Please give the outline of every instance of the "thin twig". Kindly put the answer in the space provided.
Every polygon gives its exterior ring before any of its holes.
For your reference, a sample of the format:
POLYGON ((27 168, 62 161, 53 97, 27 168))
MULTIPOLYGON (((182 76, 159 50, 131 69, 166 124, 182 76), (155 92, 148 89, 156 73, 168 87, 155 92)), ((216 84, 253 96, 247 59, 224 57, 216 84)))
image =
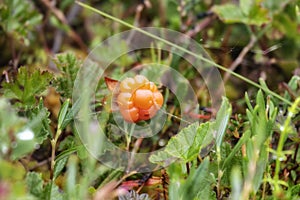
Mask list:
MULTIPOLYGON (((237 67, 237 66, 241 64, 244 58, 249 51, 250 51, 257 41, 257 37, 256 37, 253 35, 251 35, 251 38, 249 42, 243 49, 239 55, 235 60, 230 66, 229 69, 230 71, 234 71, 237 67)), ((226 83, 229 78, 231 74, 228 72, 226 72, 223 79, 224 83, 226 83)))
POLYGON ((184 33, 190 37, 194 37, 200 32, 213 22, 213 20, 217 17, 214 15, 211 16, 206 18, 200 22, 196 24, 194 29, 187 31, 188 32, 184 33))
POLYGON ((51 163, 50 176, 52 180, 54 175, 55 159, 55 155, 57 143, 60 136, 62 132, 60 128, 58 128, 56 132, 55 136, 51 141, 51 148, 52 146, 51 153, 51 163))

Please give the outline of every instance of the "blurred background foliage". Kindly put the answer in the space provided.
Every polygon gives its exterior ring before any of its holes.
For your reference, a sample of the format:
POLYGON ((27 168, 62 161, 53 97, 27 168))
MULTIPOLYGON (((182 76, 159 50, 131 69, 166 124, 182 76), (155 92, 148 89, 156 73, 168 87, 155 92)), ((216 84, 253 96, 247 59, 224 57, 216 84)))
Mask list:
MULTIPOLYGON (((81 143, 72 120, 72 112, 77 109, 75 102, 71 102, 74 81, 84 59, 92 49, 107 38, 128 28, 82 8, 72 0, 0 0, 0 188, 0 199, 93 199, 107 199, 113 196, 123 199, 166 199, 169 194, 171 199, 179 198, 184 199, 185 194, 190 199, 200 199, 204 195, 210 199, 250 197, 266 198, 275 194, 275 198, 297 199, 300 191, 299 167, 299 114, 292 121, 284 151, 280 175, 275 169, 275 160, 281 156, 273 152, 273 161, 269 148, 277 149, 277 142, 280 138, 281 127, 287 119, 289 105, 261 93, 255 88, 237 78, 223 72, 227 98, 230 102, 221 116, 231 115, 226 136, 218 140, 227 142, 217 143, 216 151, 199 161, 196 156, 204 142, 199 139, 197 146, 189 147, 191 155, 185 155, 180 164, 176 163, 166 171, 159 171, 149 175, 136 174, 129 178, 119 170, 113 170, 101 165, 91 158, 81 143), (123 180, 123 186, 129 183, 140 188, 124 195, 124 188, 117 188, 123 180), (156 177, 160 177, 160 184, 143 188, 147 180, 154 181, 156 177), (248 191, 237 186, 250 183, 254 190, 248 191), (251 173, 250 164, 257 166, 258 171, 251 173), (253 149, 259 151, 263 157, 252 154, 253 149), (192 167, 190 172, 183 169, 185 164, 192 167), (146 180, 136 184, 133 180, 146 180), (197 183, 200 187, 194 188, 193 183, 197 183), (278 184, 280 178, 286 182, 278 184), (279 189, 279 185, 283 185, 284 191, 279 189), (245 90, 249 94, 244 98, 245 90), (256 137, 261 143, 257 144, 256 137)), ((108 0, 83 0, 81 1, 138 27, 163 27, 185 33, 203 46, 216 63, 220 64, 256 82, 265 83, 269 88, 293 102, 300 96, 300 0, 244 0, 236 1, 204 0, 136 0, 130 1, 108 0)), ((189 80, 197 91, 198 100, 203 107, 210 106, 207 89, 202 87, 203 81, 195 75, 194 69, 187 63, 161 52, 146 51, 140 53, 138 58, 133 59, 129 54, 117 60, 108 71, 109 76, 118 79, 124 72, 141 64, 153 61, 169 65, 178 70, 189 80)), ((168 141, 175 133, 179 119, 168 119, 160 137, 144 142, 140 148, 147 151, 152 144, 153 149, 169 145, 169 152, 151 157, 152 161, 158 163, 172 155, 176 155, 176 145, 188 145, 177 141, 184 133, 168 141)), ((107 108, 103 102, 108 94, 104 81, 100 80, 95 108, 99 111, 102 125, 107 127, 107 136, 111 130, 107 124, 113 123, 107 108)), ((166 105, 168 113, 180 116, 180 109, 175 97, 169 94, 166 105)), ((125 141, 125 137, 114 137, 110 139, 117 144, 125 141)), ((151 70, 146 69, 139 72, 151 76, 151 70)), ((115 48, 128 48, 123 44, 116 44, 115 48)), ((195 127, 189 126, 188 131, 195 133, 195 127)), ((167 90, 163 88, 164 94, 168 94, 167 90)), ((200 112, 205 114, 204 107, 200 112)), ((198 131, 203 136, 204 132, 198 131)))

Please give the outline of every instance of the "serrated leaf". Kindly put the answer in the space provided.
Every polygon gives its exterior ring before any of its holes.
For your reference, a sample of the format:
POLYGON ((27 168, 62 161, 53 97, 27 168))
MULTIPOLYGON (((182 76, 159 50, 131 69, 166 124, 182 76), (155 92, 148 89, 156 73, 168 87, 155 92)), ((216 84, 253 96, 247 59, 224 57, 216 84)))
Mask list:
POLYGON ((63 53, 65 54, 61 54, 57 55, 55 59, 53 60, 57 67, 60 71, 60 75, 54 80, 53 84, 61 95, 63 97, 71 99, 75 80, 79 69, 82 64, 81 60, 77 60, 76 56, 72 53, 63 53))
POLYGON ((161 151, 156 152, 156 154, 152 154, 149 159, 150 162, 158 164, 162 166, 167 166, 174 161, 174 159, 170 154, 165 151, 161 150, 161 151))
POLYGON ((185 161, 186 162, 190 161, 196 158, 202 146, 202 142, 208 132, 210 125, 209 121, 200 125, 197 123, 192 124, 187 127, 183 129, 175 136, 170 139, 165 149, 166 152, 171 155, 177 158, 179 158, 185 161))
POLYGON ((28 68, 26 67, 22 67, 18 69, 18 73, 16 78, 13 82, 9 83, 4 82, 3 86, 4 92, 4 96, 11 99, 15 99, 19 101, 22 107, 23 106, 33 106, 36 102, 36 101, 35 97, 41 95, 41 94, 46 88, 49 84, 51 79, 52 79, 52 74, 46 71, 40 72, 42 71, 36 70, 34 72, 30 72, 28 68))
POLYGON ((50 114, 50 113, 46 107, 44 106, 43 99, 41 98, 39 103, 38 106, 35 107, 26 111, 26 115, 31 121, 26 125, 31 129, 32 129, 35 134, 35 139, 37 143, 42 144, 44 140, 46 140, 51 133, 50 125, 51 121, 49 118, 50 114))
POLYGON ((19 42, 23 43, 26 45, 28 45, 30 41, 29 39, 30 31, 34 30, 34 27, 41 22, 42 18, 42 15, 36 10, 34 8, 29 1, 17 0, 4 0, 4 5, 0 7, 0 23, 1 29, 15 39, 19 40, 19 42))
POLYGON ((43 194, 43 182, 42 175, 38 173, 34 172, 29 172, 26 177, 26 182, 29 192, 36 197, 41 198, 43 194))

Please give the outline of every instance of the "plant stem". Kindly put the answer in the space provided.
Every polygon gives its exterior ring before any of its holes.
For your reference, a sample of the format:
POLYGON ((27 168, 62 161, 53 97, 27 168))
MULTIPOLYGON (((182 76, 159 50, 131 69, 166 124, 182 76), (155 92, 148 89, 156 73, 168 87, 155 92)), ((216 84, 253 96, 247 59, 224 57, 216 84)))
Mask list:
POLYGON ((54 173, 55 159, 55 155, 56 147, 58 139, 62 132, 63 131, 59 128, 61 127, 58 127, 54 138, 51 141, 52 152, 51 153, 51 169, 50 173, 51 175, 51 179, 52 179, 54 174, 52 173, 54 173))
POLYGON ((221 154, 221 150, 219 146, 217 146, 216 150, 217 158, 218 174, 217 189, 217 198, 220 199, 221 199, 221 179, 223 175, 223 173, 221 169, 220 170, 221 154))
POLYGON ((293 104, 288 100, 276 93, 266 88, 262 87, 257 83, 225 67, 216 63, 211 60, 193 52, 186 49, 165 39, 159 37, 142 29, 128 23, 122 20, 112 16, 106 13, 96 9, 84 3, 77 1, 76 2, 77 4, 83 7, 101 15, 105 17, 137 31, 152 38, 162 42, 166 44, 176 48, 196 58, 212 65, 236 77, 253 86, 260 89, 286 103, 291 106, 293 104))

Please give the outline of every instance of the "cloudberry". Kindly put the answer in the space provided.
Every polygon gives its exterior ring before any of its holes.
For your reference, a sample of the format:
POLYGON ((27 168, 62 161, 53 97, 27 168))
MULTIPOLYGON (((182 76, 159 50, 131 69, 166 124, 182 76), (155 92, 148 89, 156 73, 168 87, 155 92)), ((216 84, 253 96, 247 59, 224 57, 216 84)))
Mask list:
POLYGON ((124 119, 128 122, 133 122, 131 123, 137 122, 141 120, 147 120, 153 117, 161 107, 163 103, 163 96, 159 90, 158 92, 156 85, 152 82, 151 82, 145 77, 141 75, 137 75, 133 78, 127 78, 120 82, 119 94, 117 96, 117 103, 119 107, 120 112, 124 119))

